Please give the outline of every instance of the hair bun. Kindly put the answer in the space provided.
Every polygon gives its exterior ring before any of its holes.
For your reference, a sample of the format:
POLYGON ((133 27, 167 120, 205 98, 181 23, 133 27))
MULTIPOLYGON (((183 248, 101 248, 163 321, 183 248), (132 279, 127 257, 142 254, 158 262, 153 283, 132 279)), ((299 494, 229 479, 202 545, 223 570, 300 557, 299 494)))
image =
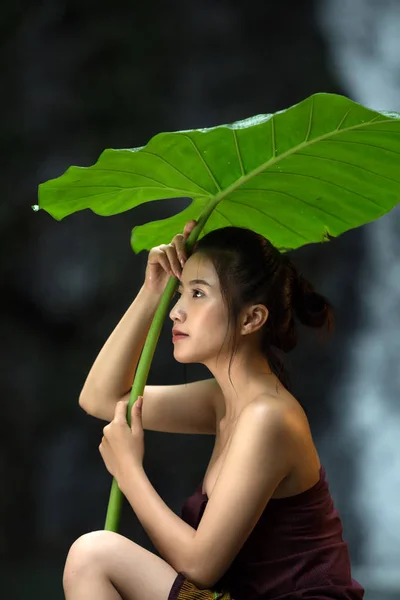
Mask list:
POLYGON ((328 300, 322 295, 316 292, 310 282, 304 278, 301 273, 296 276, 293 287, 292 298, 292 305, 297 317, 302 324, 313 327, 321 327, 328 322, 329 329, 333 319, 332 309, 328 300))

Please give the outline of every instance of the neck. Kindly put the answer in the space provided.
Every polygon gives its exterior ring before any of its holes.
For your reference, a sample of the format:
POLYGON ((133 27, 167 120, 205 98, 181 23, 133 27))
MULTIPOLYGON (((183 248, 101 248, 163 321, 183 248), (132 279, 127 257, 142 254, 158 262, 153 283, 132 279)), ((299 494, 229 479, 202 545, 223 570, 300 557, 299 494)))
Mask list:
POLYGON ((233 423, 239 416, 244 408, 259 394, 266 391, 276 396, 277 385, 279 381, 275 374, 273 373, 267 360, 265 357, 248 356, 248 357, 236 355, 231 364, 230 373, 230 379, 228 373, 229 359, 226 361, 218 360, 218 368, 211 368, 207 365, 218 383, 224 399, 225 409, 221 412, 222 423, 227 425, 233 423))

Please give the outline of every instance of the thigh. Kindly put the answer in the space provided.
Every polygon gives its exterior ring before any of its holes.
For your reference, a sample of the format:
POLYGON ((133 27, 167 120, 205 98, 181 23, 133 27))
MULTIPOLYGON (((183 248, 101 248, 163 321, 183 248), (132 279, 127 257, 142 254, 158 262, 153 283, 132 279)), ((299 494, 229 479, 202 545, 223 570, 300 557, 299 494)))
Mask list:
POLYGON ((177 575, 176 571, 164 560, 125 537, 117 533, 103 530, 88 533, 80 537, 72 544, 67 557, 64 572, 64 585, 73 586, 73 578, 80 574, 92 577, 96 572, 106 575, 120 594, 126 600, 166 600, 177 575))

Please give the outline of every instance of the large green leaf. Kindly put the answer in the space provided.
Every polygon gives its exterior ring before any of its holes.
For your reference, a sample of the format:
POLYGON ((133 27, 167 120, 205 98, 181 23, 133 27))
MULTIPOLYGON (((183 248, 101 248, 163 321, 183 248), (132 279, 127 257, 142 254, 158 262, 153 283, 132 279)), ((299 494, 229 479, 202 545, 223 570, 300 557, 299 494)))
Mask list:
POLYGON ((212 128, 157 134, 144 147, 120 150, 104 150, 96 164, 90 167, 70 167, 62 176, 39 185, 39 206, 58 220, 86 207, 100 215, 111 215, 126 211, 146 202, 173 197, 191 198, 192 202, 185 210, 169 218, 134 227, 132 234, 132 248, 137 252, 165 242, 182 229, 189 219, 197 219, 200 213, 211 200, 213 208, 201 234, 228 225, 246 226, 262 234, 282 249, 293 249, 307 243, 320 241, 376 219, 394 207, 400 199, 400 114, 379 113, 366 108, 342 96, 327 94, 317 94, 288 109, 274 114, 256 116, 235 123, 212 128))
MULTIPOLYGON (((262 115, 229 125, 199 130, 158 134, 145 147, 128 150, 106 150, 94 166, 87 168, 71 167, 59 178, 40 185, 39 206, 58 220, 86 207, 101 215, 110 215, 122 212, 149 201, 175 197, 189 197, 193 202, 186 209, 170 218, 135 227, 132 234, 132 245, 135 252, 168 242, 192 217, 199 221, 186 242, 188 256, 196 240, 209 231, 228 225, 246 226, 268 238, 281 249, 295 248, 307 243, 320 241, 378 218, 396 205, 400 198, 400 115, 374 112, 341 96, 317 94, 291 108, 272 115, 262 115)), ((132 405, 144 390, 158 338, 178 281, 171 276, 160 300, 138 363, 127 409, 127 419, 129 426, 132 405)), ((107 530, 118 531, 123 496, 117 482, 113 479, 105 526, 107 530)))

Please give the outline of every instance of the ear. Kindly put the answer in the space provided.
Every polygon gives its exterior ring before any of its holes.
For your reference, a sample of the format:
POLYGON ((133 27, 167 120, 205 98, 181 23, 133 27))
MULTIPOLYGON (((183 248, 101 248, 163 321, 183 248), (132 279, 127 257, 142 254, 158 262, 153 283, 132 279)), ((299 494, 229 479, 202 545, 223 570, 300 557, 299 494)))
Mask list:
POLYGON ((261 329, 267 320, 269 315, 269 312, 265 305, 261 304, 256 304, 258 305, 253 305, 246 310, 243 317, 241 330, 241 334, 246 335, 252 333, 261 329))

